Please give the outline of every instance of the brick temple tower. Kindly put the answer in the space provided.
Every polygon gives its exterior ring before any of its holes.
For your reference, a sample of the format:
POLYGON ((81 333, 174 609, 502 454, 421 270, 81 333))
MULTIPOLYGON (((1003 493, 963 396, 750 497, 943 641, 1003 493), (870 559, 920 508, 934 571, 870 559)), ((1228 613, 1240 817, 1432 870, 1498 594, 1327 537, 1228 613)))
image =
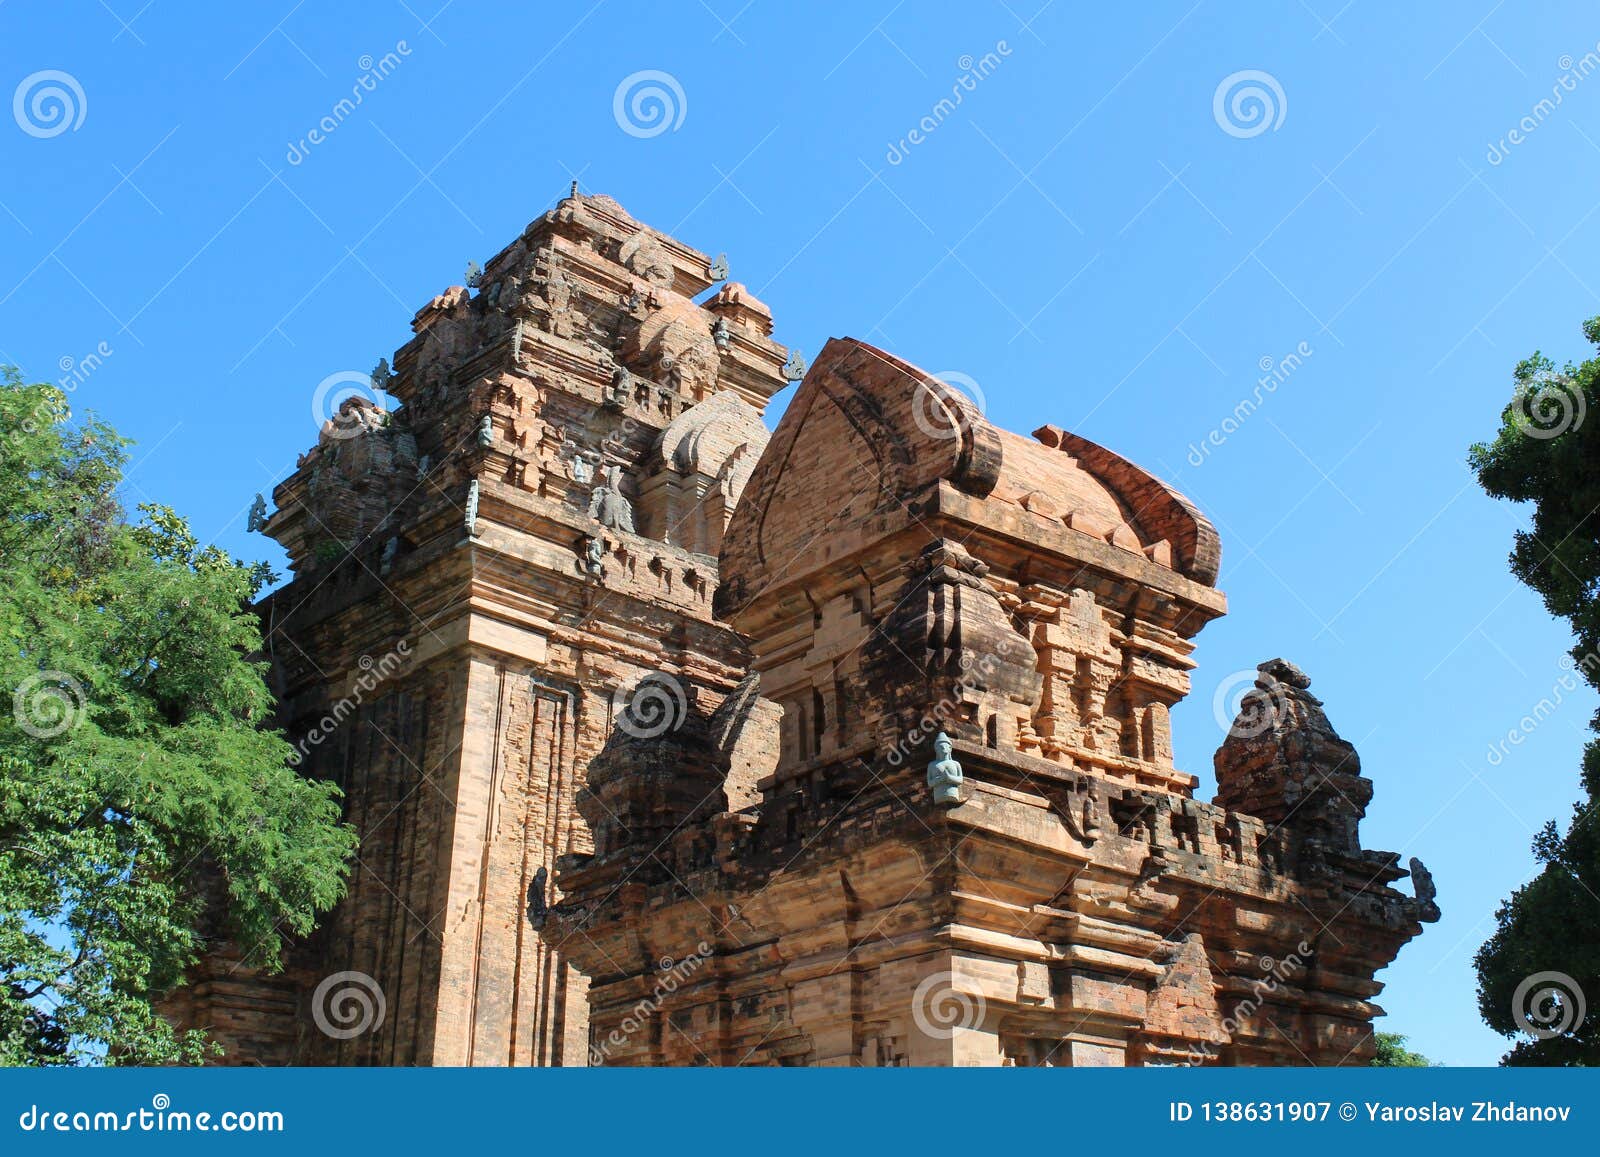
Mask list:
POLYGON ((1427 871, 1413 859, 1414 896, 1389 887, 1406 874, 1393 853, 1363 851, 1356 830, 1373 788, 1294 666, 1267 662, 1217 758, 1218 801, 1195 800, 1196 779, 1173 766, 1169 710, 1188 690, 1193 635, 1223 612, 1216 531, 1181 494, 1110 451, 1050 425, 1029 439, 992 427, 964 398, 925 373, 859 341, 833 340, 816 360, 758 463, 723 539, 717 613, 749 642, 752 675, 712 710, 695 703, 666 734, 619 728, 591 763, 576 805, 594 828, 594 847, 563 855, 555 878, 564 897, 542 931, 589 979, 593 1064, 953 1065, 1359 1064, 1371 1059, 1376 973, 1438 912, 1427 871), (765 725, 756 708, 768 700, 783 709, 779 741, 765 762, 738 759, 765 725))
POLYGON ((486 263, 472 287, 453 286, 421 309, 383 387, 403 405, 392 413, 361 397, 344 404, 276 496, 266 531, 288 549, 294 578, 262 605, 282 725, 303 752, 306 772, 339 783, 361 842, 347 897, 276 977, 239 965, 240 945, 219 945, 167 1007, 180 1023, 207 1026, 228 1051, 224 1063, 516 1065, 584 1064, 587 1039, 585 983, 567 950, 540 941, 557 855, 591 847, 574 801, 588 764, 611 732, 615 703, 655 693, 672 712, 718 698, 743 676, 749 657, 738 636, 711 616, 723 530, 769 436, 760 412, 786 381, 769 310, 711 258, 637 222, 613 200, 574 192, 486 263))
POLYGON ((1411 860, 1412 896, 1390 886, 1407 874, 1394 854, 1362 850, 1357 831, 1373 788, 1292 663, 1267 662, 1216 758, 1216 802, 1195 800, 1196 778, 1174 766, 1169 711, 1188 691, 1194 635, 1224 611, 1216 531, 1183 495, 1112 452, 1051 425, 1026 438, 994 427, 958 394, 920 370, 856 340, 829 342, 769 438, 761 411, 804 366, 773 340, 771 314, 715 260, 637 222, 612 199, 573 192, 470 278, 426 304, 381 381, 399 409, 357 397, 338 407, 262 522, 289 553, 294 578, 261 605, 281 722, 310 773, 339 783, 361 842, 347 897, 274 976, 246 965, 249 947, 220 941, 166 1007, 177 1022, 209 1028, 231 1063, 462 1065, 697 1064, 938 1065, 1335 1064, 1367 1061, 1380 971, 1437 911, 1427 869, 1411 860))

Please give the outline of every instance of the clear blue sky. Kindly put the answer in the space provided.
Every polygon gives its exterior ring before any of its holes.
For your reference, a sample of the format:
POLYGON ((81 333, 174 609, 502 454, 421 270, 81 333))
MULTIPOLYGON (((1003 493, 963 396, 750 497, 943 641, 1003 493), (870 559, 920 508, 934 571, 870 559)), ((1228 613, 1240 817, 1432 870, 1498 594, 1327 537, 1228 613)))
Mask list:
MULTIPOLYGON (((1212 694, 1235 673, 1278 654, 1298 662, 1336 724, 1359 748, 1377 794, 1362 829, 1367 846, 1422 856, 1436 875, 1445 918, 1402 952, 1380 1000, 1418 1049, 1452 1064, 1493 1063, 1505 1046, 1477 1020, 1470 955, 1491 929, 1495 905, 1533 871, 1529 840, 1540 823, 1567 814, 1593 698, 1583 691, 1567 700, 1497 766, 1489 747, 1560 683, 1564 627, 1509 576, 1505 560, 1521 511, 1484 498, 1464 467, 1471 441, 1492 434, 1515 362, 1537 348, 1561 360, 1583 354, 1580 320, 1600 311, 1600 73, 1573 80, 1554 109, 1534 108, 1599 49, 1591 5, 1541 3, 1537 20, 1509 5, 1309 0, 1305 4, 757 3, 522 5, 435 1, 220 6, 154 0, 12 0, 0 9, 3 93, 42 69, 70 73, 82 122, 55 135, 33 135, 0 116, 0 360, 52 379, 106 342, 112 352, 74 395, 139 441, 128 501, 173 502, 207 536, 242 556, 282 561, 275 545, 244 530, 255 491, 271 491, 315 438, 311 398, 331 373, 367 369, 408 338, 412 312, 561 197, 572 179, 729 262, 775 313, 778 339, 813 354, 830 335, 860 336, 936 372, 964 374, 980 386, 991 420, 1023 432, 1048 421, 1079 431, 1174 480, 1222 532, 1229 613, 1198 640, 1195 692, 1174 717, 1180 763, 1203 777, 1222 734, 1212 694), (670 74, 682 121, 652 137, 626 133, 613 113, 617 86, 642 70, 670 74), (1192 447, 1255 391, 1261 360, 1312 351, 1238 428, 1202 457, 1192 447), (1269 73, 1272 127, 1214 110, 1224 77, 1247 70, 1269 73), (305 138, 367 72, 363 56, 398 64, 296 164, 290 145, 305 138), (958 108, 935 112, 969 68, 995 54, 958 108), (916 144, 908 136, 925 116, 937 126, 916 144), (1499 144, 1527 116, 1521 143, 1499 144)), ((50 108, 21 114, 34 133, 51 134, 50 108)))

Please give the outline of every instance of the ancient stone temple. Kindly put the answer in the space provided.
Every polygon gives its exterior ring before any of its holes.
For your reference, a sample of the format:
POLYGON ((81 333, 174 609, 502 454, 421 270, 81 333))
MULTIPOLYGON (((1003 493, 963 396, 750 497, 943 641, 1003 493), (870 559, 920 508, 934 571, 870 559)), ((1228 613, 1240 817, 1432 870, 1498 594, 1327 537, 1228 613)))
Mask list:
POLYGON ((1049 425, 1029 439, 992 427, 958 392, 863 342, 835 339, 821 353, 777 427, 724 534, 716 613, 749 641, 752 674, 709 714, 692 708, 670 736, 618 730, 591 764, 577 806, 594 831, 594 850, 563 855, 555 881, 563 896, 544 931, 590 979, 592 1062, 614 1064, 961 1065, 1349 1064, 1370 1060, 1376 972, 1437 913, 1427 872, 1414 860, 1415 896, 1389 887, 1406 874, 1392 853, 1363 851, 1356 831, 1373 787, 1292 664, 1267 662, 1216 760, 1217 802, 1194 800, 1195 778, 1173 767, 1169 710, 1188 690, 1193 635, 1222 612, 1216 531, 1183 496, 1114 453, 1049 425), (759 769, 730 758, 762 722, 752 708, 768 700, 783 708, 777 757, 759 769))
POLYGON ((953 1065, 1354 1064, 1369 1060, 1378 972, 1437 910, 1428 873, 1413 859, 1414 895, 1390 886, 1407 874, 1393 853, 1363 851, 1356 830, 1373 790, 1298 669, 1267 662, 1216 760, 1216 802, 1195 800, 1196 778, 1173 766, 1169 709, 1188 692, 1194 635, 1224 611, 1216 531, 1183 495, 1112 452, 1050 425, 1027 438, 993 427, 957 391, 866 343, 835 339, 818 356, 769 439, 762 409, 805 365, 773 340, 770 312, 711 258, 637 222, 611 198, 574 193, 468 279, 418 312, 412 338, 377 375, 400 409, 352 400, 324 427, 263 524, 290 552, 294 579, 262 604, 282 723, 309 773, 339 782, 362 842, 348 897, 275 976, 246 965, 242 946, 220 943, 168 1007, 180 1023, 209 1026, 234 1063, 516 1065, 953 1065))

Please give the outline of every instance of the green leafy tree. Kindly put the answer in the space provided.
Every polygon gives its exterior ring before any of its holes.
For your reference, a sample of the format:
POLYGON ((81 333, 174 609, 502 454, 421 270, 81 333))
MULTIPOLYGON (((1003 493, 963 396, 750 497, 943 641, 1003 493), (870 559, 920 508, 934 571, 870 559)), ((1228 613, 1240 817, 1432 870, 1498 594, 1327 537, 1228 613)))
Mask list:
MULTIPOLYGON (((1531 526, 1517 532, 1510 562, 1513 573, 1542 597, 1551 614, 1568 619, 1577 637, 1572 653, 1576 674, 1600 689, 1600 358, 1559 368, 1539 353, 1516 366, 1514 392, 1494 442, 1472 446, 1469 461, 1489 495, 1530 505, 1531 526)), ((1600 740, 1590 740, 1582 755, 1583 794, 1564 833, 1552 819, 1532 842, 1541 872, 1507 899, 1497 911, 1498 929, 1476 955, 1480 1010, 1489 1027, 1518 1040, 1503 1062, 1512 1065, 1592 1065, 1600 1063, 1600 1008, 1586 1016, 1588 999, 1600 999, 1600 740)), ((1600 317, 1584 324, 1587 340, 1600 345, 1600 317)))
POLYGON ((64 393, 50 385, 24 385, 15 368, 0 367, 0 1064, 140 1064, 200 1061, 213 1051, 199 1032, 177 1033, 155 1010, 159 997, 179 982, 212 931, 232 937, 253 964, 277 968, 284 936, 305 934, 342 893, 355 835, 341 821, 336 788, 293 773, 288 743, 266 725, 273 706, 260 663, 248 658, 261 647, 259 623, 247 604, 269 575, 200 544, 179 515, 150 504, 130 523, 117 498, 128 446, 109 426, 92 420, 72 425, 64 393))
POLYGON ((1374 1039, 1378 1050, 1370 1065, 1377 1067, 1430 1067, 1434 1064, 1423 1054, 1408 1049, 1404 1046, 1409 1038, 1402 1034, 1379 1032, 1374 1039))

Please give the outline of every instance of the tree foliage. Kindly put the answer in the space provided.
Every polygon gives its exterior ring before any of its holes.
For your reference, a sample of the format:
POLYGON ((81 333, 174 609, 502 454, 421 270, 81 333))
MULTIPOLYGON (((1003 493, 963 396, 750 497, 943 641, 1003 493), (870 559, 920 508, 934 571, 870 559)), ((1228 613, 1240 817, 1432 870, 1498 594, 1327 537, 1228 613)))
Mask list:
POLYGON ((166 507, 145 504, 130 522, 118 498, 129 443, 94 419, 72 425, 64 393, 50 385, 24 385, 14 369, 0 367, 0 1064, 196 1062, 209 1053, 200 1032, 176 1033, 153 1006, 197 958, 212 911, 225 912, 225 931, 255 965, 276 968, 284 936, 305 934, 342 893, 355 836, 341 821, 336 788, 294 774, 287 742, 267 726, 273 706, 261 663, 248 658, 261 646, 259 623, 247 604, 269 575, 199 543, 182 518, 166 507))
MULTIPOLYGON (((1568 619, 1575 633, 1574 670, 1600 689, 1600 358, 1558 367, 1539 353, 1516 366, 1514 390, 1494 442, 1472 446, 1469 459, 1483 488, 1492 496, 1529 504, 1530 527, 1517 532, 1510 562, 1513 573, 1542 597, 1551 614, 1568 619)), ((1480 1011, 1491 1028, 1518 1040, 1503 1062, 1515 1065, 1592 1065, 1600 1063, 1600 1008, 1580 1019, 1587 998, 1600 999, 1600 741, 1590 740, 1582 755, 1582 796, 1564 832, 1550 820, 1532 843, 1541 872, 1499 906, 1497 931, 1476 953, 1480 1011), (1559 976, 1529 982, 1544 973, 1559 976)), ((1584 324, 1585 337, 1600 345, 1600 317, 1584 324)))
POLYGON ((1396 1033, 1378 1032, 1375 1037, 1377 1049, 1375 1056, 1371 1063, 1373 1067, 1431 1067, 1433 1063, 1424 1055, 1406 1048, 1407 1036, 1396 1033))

